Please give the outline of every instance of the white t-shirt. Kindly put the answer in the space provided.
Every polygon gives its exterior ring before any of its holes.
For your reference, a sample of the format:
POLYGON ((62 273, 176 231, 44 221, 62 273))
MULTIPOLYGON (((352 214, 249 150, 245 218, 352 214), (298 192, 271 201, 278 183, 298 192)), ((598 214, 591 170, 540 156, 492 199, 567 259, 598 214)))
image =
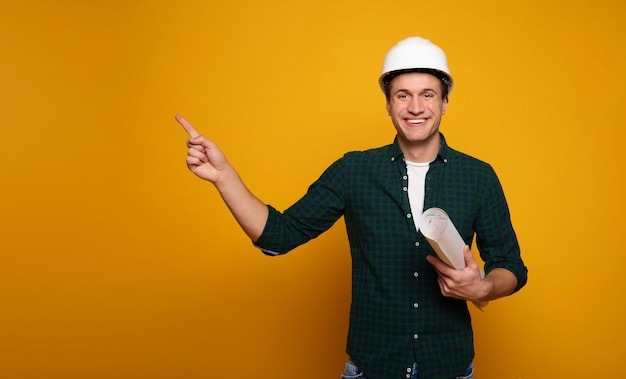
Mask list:
POLYGON ((408 177, 408 193, 411 210, 416 229, 419 230, 419 219, 423 213, 425 189, 425 181, 426 175, 429 169, 430 162, 424 163, 419 163, 406 161, 408 177))

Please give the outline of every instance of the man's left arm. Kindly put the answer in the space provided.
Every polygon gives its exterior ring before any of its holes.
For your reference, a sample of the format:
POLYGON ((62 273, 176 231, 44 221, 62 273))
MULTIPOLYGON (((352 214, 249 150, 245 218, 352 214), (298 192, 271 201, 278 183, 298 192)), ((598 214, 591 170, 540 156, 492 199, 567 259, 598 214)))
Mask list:
POLYGON ((481 302, 493 300, 507 296, 514 292, 518 285, 518 281, 515 275, 509 270, 502 268, 494 268, 483 278, 478 264, 474 258, 469 247, 465 246, 463 252, 466 263, 466 267, 462 270, 458 270, 448 265, 436 256, 427 256, 427 260, 434 266, 438 273, 438 281, 441 292, 444 296, 476 302, 481 302))

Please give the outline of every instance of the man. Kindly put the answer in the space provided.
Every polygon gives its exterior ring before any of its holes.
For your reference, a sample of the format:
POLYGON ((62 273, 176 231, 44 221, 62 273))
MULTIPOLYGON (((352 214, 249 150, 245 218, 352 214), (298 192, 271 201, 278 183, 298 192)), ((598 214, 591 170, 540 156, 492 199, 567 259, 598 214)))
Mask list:
POLYGON ((270 255, 283 254, 326 231, 343 215, 352 254, 352 299, 347 351, 350 357, 342 378, 392 379, 409 378, 473 378, 473 336, 467 301, 484 302, 512 294, 525 285, 527 276, 503 191, 494 170, 487 164, 450 148, 439 129, 453 84, 444 51, 429 41, 418 37, 412 37, 398 43, 386 56, 379 84, 386 97, 386 108, 397 133, 392 144, 360 152, 349 152, 332 164, 298 201, 283 212, 263 203, 250 192, 215 144, 201 135, 180 115, 176 119, 189 132, 187 165, 194 174, 213 183, 241 227, 259 249, 270 255), (424 209, 437 206, 447 212, 467 245, 471 245, 474 237, 485 265, 485 277, 467 246, 462 250, 467 266, 460 271, 450 267, 437 257, 418 227, 417 221, 424 209))

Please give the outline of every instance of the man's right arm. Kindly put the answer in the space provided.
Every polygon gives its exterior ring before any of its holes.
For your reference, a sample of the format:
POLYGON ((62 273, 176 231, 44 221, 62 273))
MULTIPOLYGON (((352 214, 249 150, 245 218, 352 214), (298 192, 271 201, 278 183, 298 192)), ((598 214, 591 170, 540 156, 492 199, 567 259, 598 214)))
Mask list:
POLYGON ((177 115, 176 119, 190 135, 187 143, 188 149, 187 166, 195 175, 214 184, 228 208, 245 233, 255 242, 263 232, 268 216, 267 206, 256 197, 245 185, 235 170, 215 143, 200 134, 184 117, 177 115))

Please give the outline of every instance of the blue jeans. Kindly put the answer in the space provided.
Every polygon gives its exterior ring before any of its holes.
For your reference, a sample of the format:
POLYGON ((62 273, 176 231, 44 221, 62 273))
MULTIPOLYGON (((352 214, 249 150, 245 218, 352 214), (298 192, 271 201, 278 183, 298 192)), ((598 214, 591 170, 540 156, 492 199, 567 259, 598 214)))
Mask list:
MULTIPOLYGON (((347 360, 344 372, 342 375, 342 379, 368 379, 351 360, 347 360)), ((474 379, 474 370, 473 363, 471 363, 466 372, 464 376, 459 376, 455 379, 474 379)), ((416 363, 414 363, 412 368, 410 372, 411 373, 407 372, 407 379, 419 379, 419 377, 416 363)))

